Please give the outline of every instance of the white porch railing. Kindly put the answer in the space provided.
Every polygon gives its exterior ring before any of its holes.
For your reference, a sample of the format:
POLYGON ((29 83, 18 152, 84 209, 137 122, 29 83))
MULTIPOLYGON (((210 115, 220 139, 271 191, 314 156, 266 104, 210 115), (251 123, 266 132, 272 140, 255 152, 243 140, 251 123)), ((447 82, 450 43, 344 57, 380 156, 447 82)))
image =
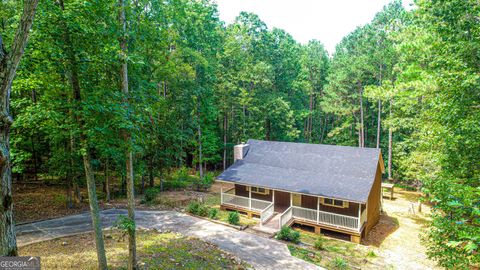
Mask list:
POLYGON ((269 206, 261 211, 260 216, 261 224, 265 223, 274 213, 274 204, 272 201, 269 206))
POLYGON ((257 210, 261 210, 260 211, 265 209, 273 202, 261 200, 252 198, 251 201, 251 209, 257 210))
POLYGON ((235 195, 234 193, 234 189, 231 189, 225 192, 221 192, 221 204, 225 204, 245 208, 251 210, 262 211, 268 207, 272 204, 272 202, 263 200, 255 199, 247 197, 235 195))
POLYGON ((319 218, 318 223, 323 223, 336 226, 336 227, 340 227, 350 229, 358 230, 358 217, 354 217, 338 214, 328 212, 320 211, 319 212, 319 218))
POLYGON ((249 209, 249 198, 235 195, 228 193, 221 193, 221 204, 225 204, 229 205, 238 206, 249 209))
POLYGON ((279 228, 280 228, 285 225, 292 219, 293 215, 292 207, 289 207, 288 209, 283 212, 280 216, 279 221, 279 228))
MULTIPOLYGON (((359 223, 359 218, 355 217, 338 214, 323 211, 319 211, 317 216, 317 210, 293 206, 288 208, 285 212, 281 214, 279 223, 280 227, 286 224, 289 220, 293 218, 297 219, 301 219, 313 222, 318 224, 322 223, 328 225, 347 229, 354 230, 360 230, 359 223)), ((363 225, 363 223, 366 219, 366 211, 364 211, 360 219, 361 221, 360 225, 363 225)))
POLYGON ((305 208, 294 206, 292 208, 293 212, 293 216, 296 217, 312 221, 317 222, 317 210, 316 210, 305 208))

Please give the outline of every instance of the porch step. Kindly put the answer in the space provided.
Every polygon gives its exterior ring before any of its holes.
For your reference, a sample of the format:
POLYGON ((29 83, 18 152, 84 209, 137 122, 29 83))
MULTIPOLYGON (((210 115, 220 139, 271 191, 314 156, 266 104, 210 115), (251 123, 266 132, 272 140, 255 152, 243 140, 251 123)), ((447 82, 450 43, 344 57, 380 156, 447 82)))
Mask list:
POLYGON ((280 214, 276 213, 274 213, 272 217, 265 223, 262 225, 263 224, 258 224, 252 227, 252 229, 260 232, 270 234, 268 235, 273 235, 279 231, 279 224, 280 214))

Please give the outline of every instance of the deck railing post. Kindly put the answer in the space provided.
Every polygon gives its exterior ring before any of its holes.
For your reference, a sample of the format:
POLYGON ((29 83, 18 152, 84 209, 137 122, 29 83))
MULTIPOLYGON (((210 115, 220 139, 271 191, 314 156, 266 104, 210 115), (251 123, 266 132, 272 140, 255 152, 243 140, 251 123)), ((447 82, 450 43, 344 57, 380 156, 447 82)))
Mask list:
POLYGON ((249 210, 251 210, 251 187, 249 187, 249 210))
POLYGON ((320 197, 317 197, 317 225, 319 222, 319 215, 320 213, 319 210, 320 212, 319 208, 320 202, 320 197))
POLYGON ((358 215, 358 231, 360 231, 361 227, 361 205, 359 202, 358 207, 359 205, 358 210, 359 208, 358 215))

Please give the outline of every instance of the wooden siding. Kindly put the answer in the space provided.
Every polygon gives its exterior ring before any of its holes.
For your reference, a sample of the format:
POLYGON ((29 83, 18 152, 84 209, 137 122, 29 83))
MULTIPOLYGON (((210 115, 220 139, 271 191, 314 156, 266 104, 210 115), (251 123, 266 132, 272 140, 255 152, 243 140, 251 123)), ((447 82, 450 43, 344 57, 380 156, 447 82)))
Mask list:
POLYGON ((320 210, 323 211, 328 212, 345 215, 354 217, 358 217, 359 213, 358 212, 359 203, 349 202, 349 204, 348 208, 335 207, 333 206, 324 205, 320 203, 320 210))
POLYGON ((306 208, 317 210, 317 197, 305 195, 302 195, 301 203, 301 207, 306 208))
MULTIPOLYGON (((249 197, 249 192, 247 188, 247 186, 243 185, 235 184, 235 195, 246 197, 249 197)), ((272 190, 270 190, 269 194, 267 194, 265 195, 252 192, 251 195, 252 198, 255 199, 263 200, 268 201, 272 201, 272 190)))
POLYGON ((370 231, 373 226, 376 225, 379 220, 380 216, 381 206, 381 189, 382 171, 380 163, 377 166, 377 170, 375 179, 370 192, 367 203, 367 224, 365 230, 365 235, 367 235, 370 231))

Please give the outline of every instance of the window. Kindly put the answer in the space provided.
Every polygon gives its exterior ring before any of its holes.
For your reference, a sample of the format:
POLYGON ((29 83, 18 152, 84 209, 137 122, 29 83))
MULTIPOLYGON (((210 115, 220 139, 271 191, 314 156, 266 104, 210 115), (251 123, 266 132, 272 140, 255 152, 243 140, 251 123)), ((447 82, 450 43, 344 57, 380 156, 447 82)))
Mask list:
POLYGON ((260 194, 265 195, 269 194, 269 190, 264 188, 256 187, 250 187, 252 193, 260 194))
POLYGON ((343 208, 347 208, 349 207, 349 203, 346 201, 339 200, 335 199, 327 198, 323 198, 322 200, 322 204, 325 205, 330 206, 343 208))

